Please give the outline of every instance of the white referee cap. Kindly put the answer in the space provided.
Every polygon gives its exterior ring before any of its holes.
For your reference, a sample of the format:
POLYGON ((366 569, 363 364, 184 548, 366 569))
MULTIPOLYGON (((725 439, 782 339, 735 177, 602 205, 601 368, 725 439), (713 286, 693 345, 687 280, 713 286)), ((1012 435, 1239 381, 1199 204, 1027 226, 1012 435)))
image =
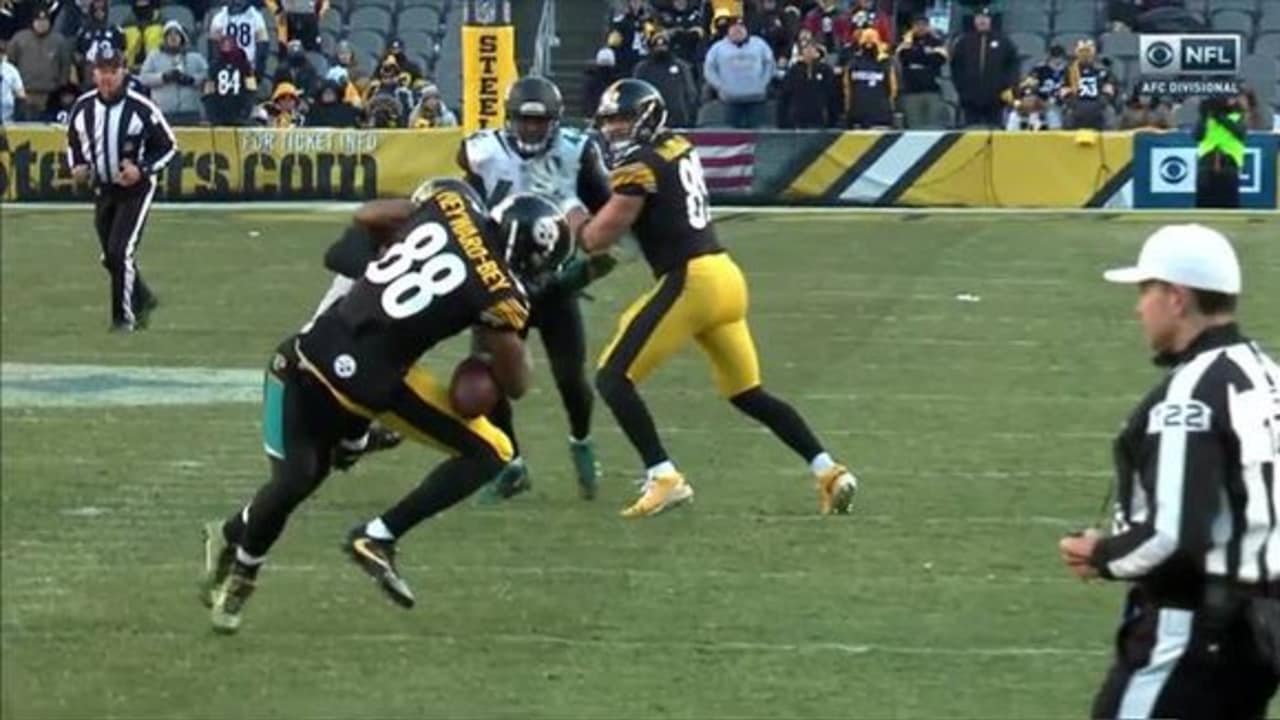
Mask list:
POLYGON ((1211 228, 1196 224, 1167 225, 1149 236, 1143 246, 1136 265, 1108 270, 1103 275, 1109 282, 1135 284, 1150 281, 1161 281, 1190 288, 1232 295, 1240 294, 1242 285, 1240 265, 1231 244, 1223 234, 1211 228))

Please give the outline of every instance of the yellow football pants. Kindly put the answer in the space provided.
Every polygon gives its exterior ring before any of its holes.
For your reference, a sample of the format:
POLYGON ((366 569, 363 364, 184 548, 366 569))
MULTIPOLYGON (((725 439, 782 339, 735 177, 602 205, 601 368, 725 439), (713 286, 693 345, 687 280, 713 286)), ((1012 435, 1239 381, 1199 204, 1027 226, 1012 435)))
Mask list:
POLYGON ((709 360, 718 390, 723 397, 732 397, 761 384, 757 352, 747 323, 748 293, 746 281, 740 269, 726 252, 697 257, 663 276, 653 289, 634 302, 621 316, 616 334, 601 355, 598 367, 623 373, 631 381, 638 384, 692 339, 698 344, 709 360))

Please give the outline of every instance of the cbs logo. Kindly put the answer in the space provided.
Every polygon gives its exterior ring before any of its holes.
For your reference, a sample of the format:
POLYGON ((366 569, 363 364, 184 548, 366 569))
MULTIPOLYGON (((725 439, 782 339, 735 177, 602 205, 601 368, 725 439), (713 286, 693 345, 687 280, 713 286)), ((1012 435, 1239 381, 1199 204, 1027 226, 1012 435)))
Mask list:
POLYGON ((1158 41, 1150 43, 1147 48, 1145 54, 1145 59, 1150 66, 1156 69, 1163 69, 1172 65, 1177 58, 1176 52, 1171 44, 1165 41, 1158 41))
POLYGON ((1190 171, 1188 164, 1182 157, 1174 156, 1167 156, 1160 163, 1157 169, 1160 178, 1167 183, 1174 185, 1180 184, 1186 179, 1190 171))

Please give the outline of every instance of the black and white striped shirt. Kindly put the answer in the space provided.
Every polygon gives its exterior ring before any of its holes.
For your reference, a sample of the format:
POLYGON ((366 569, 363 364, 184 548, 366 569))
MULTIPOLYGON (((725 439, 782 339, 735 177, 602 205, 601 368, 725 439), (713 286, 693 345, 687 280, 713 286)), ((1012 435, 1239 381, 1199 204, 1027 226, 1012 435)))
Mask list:
POLYGON ((1138 405, 1116 441, 1117 505, 1112 535, 1099 542, 1091 561, 1103 577, 1136 581, 1155 599, 1196 601, 1205 582, 1213 578, 1252 586, 1280 579, 1280 534, 1277 527, 1280 462, 1280 367, 1233 324, 1208 329, 1184 352, 1165 361, 1174 368, 1138 405))
POLYGON ((159 108, 147 97, 131 89, 114 101, 104 101, 95 90, 82 95, 73 106, 68 117, 68 166, 89 165, 99 186, 110 186, 119 182, 122 161, 127 159, 134 163, 144 175, 144 181, 162 170, 176 152, 176 142, 171 129, 159 108))

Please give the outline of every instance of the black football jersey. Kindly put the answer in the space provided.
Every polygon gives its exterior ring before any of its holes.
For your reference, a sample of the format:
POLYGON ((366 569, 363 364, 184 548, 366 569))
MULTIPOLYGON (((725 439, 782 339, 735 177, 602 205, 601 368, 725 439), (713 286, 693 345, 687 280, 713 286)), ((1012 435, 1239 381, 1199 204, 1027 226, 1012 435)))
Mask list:
POLYGON ((377 408, 387 400, 386 393, 398 385, 402 375, 423 354, 442 341, 479 324, 502 330, 521 331, 527 322, 529 310, 525 292, 489 239, 494 227, 481 209, 467 202, 460 194, 441 190, 421 206, 402 231, 400 239, 366 267, 365 272, 342 300, 331 307, 299 338, 298 347, 303 356, 354 400, 377 408))
POLYGON ((660 276, 698 256, 722 251, 712 225, 708 192, 701 162, 691 142, 680 135, 662 134, 652 143, 641 146, 633 151, 610 174, 610 185, 613 193, 645 197, 644 207, 632 228, 645 258, 656 276, 660 276))
POLYGON ((1075 83, 1076 96, 1080 98, 1095 99, 1102 96, 1102 89, 1105 85, 1115 83, 1110 74, 1105 68, 1094 65, 1076 65, 1075 83))

